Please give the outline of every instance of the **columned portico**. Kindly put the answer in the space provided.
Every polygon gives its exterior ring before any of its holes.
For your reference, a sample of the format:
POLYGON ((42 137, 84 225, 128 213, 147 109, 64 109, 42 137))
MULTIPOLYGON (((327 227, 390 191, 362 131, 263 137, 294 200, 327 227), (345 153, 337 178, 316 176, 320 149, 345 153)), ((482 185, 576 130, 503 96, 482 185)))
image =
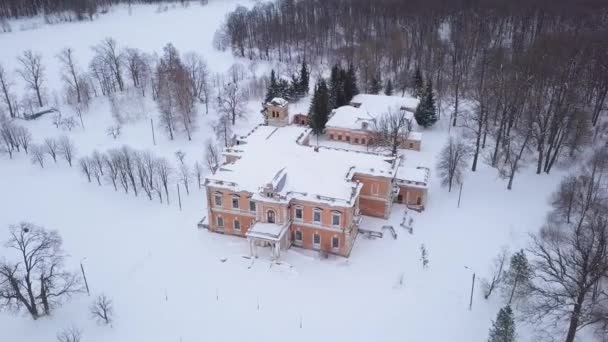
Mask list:
POLYGON ((263 222, 256 222, 249 230, 246 235, 248 239, 250 248, 250 255, 257 258, 259 254, 257 250, 259 246, 265 247, 270 246, 272 250, 272 259, 277 260, 280 258, 281 250, 286 250, 291 244, 287 233, 289 224, 279 224, 263 222))

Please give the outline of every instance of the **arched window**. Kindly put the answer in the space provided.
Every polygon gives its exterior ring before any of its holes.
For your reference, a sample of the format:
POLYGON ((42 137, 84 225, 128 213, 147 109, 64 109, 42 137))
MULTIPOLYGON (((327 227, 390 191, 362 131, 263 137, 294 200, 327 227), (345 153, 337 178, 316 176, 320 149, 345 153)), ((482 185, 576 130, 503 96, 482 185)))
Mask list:
POLYGON ((268 210, 267 213, 267 222, 270 223, 275 223, 275 214, 274 210, 268 210))

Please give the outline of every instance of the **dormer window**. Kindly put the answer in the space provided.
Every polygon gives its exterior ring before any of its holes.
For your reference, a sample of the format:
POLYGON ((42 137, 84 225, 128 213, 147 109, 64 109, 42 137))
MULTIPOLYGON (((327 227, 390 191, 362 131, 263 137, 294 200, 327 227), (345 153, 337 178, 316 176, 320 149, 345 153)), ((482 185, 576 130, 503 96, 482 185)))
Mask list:
POLYGON ((361 125, 362 129, 366 130, 367 128, 368 130, 368 122, 362 122, 361 125))
POLYGON ((266 195, 267 197, 272 198, 273 198, 273 193, 271 192, 267 192, 266 195))

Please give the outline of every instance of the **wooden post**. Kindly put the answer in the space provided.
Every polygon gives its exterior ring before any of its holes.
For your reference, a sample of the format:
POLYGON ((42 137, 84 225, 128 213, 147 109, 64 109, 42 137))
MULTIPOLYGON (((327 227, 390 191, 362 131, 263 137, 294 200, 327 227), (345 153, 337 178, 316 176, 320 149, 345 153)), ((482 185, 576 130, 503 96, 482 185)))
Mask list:
POLYGON ((177 186, 178 200, 180 212, 182 209, 182 205, 180 191, 179 183, 176 184, 177 186))
POLYGON ((151 129, 153 141, 153 144, 156 145, 155 136, 153 121, 152 117, 150 120, 151 124, 151 129))
POLYGON ((460 185, 459 195, 457 208, 461 207, 460 206, 461 200, 462 191, 463 187, 463 182, 461 182, 460 185))
POLYGON ((473 273, 472 280, 472 284, 470 297, 469 310, 471 311, 472 309, 473 297, 475 282, 476 275, 477 274, 473 273))

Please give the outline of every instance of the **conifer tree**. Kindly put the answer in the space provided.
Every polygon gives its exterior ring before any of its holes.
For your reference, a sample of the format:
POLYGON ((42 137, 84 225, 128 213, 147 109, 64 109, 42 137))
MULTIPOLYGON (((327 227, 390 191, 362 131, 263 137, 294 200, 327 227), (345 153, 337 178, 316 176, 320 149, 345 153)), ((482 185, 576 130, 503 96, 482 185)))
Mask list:
POLYGON ((421 126, 426 128, 431 126, 438 120, 437 117, 435 101, 432 87, 432 83, 429 79, 423 92, 420 97, 420 101, 416 109, 414 116, 417 123, 421 126))
POLYGON ((353 97, 360 93, 357 86, 357 79, 355 70, 353 65, 349 63, 349 68, 348 68, 344 82, 344 88, 345 100, 349 104, 353 97))
POLYGON ((329 91, 325 80, 321 78, 316 86, 311 105, 309 112, 309 123, 313 134, 318 135, 322 134, 325 128, 325 124, 327 123, 330 110, 329 97, 329 91))
POLYGON ((278 96, 278 86, 276 78, 275 71, 273 70, 271 71, 270 80, 267 89, 265 100, 265 102, 269 102, 270 101, 274 98, 278 96))
POLYGON ((380 75, 378 73, 378 75, 373 77, 370 82, 370 86, 369 89, 371 94, 379 94, 382 88, 382 83, 380 75))
POLYGON ((419 67, 417 67, 413 76, 412 83, 412 87, 413 91, 412 95, 417 98, 421 98, 424 92, 424 84, 421 72, 419 67))
POLYGON ((505 273, 505 289, 508 293, 509 299, 507 304, 511 304, 513 298, 522 292, 521 290, 526 288, 531 278, 531 269, 524 251, 520 250, 511 257, 509 270, 505 273))
POLYGON ((390 96, 393 94, 393 86, 392 81, 393 80, 389 79, 385 88, 385 95, 390 96))
POLYGON ((308 95, 309 89, 310 72, 306 63, 306 60, 304 59, 301 66, 299 78, 300 82, 300 91, 302 95, 303 96, 304 96, 308 95))
POLYGON ((511 307, 508 305, 505 307, 500 309, 497 315, 496 320, 492 322, 492 326, 490 329, 489 335, 488 342, 515 342, 515 324, 511 307))

